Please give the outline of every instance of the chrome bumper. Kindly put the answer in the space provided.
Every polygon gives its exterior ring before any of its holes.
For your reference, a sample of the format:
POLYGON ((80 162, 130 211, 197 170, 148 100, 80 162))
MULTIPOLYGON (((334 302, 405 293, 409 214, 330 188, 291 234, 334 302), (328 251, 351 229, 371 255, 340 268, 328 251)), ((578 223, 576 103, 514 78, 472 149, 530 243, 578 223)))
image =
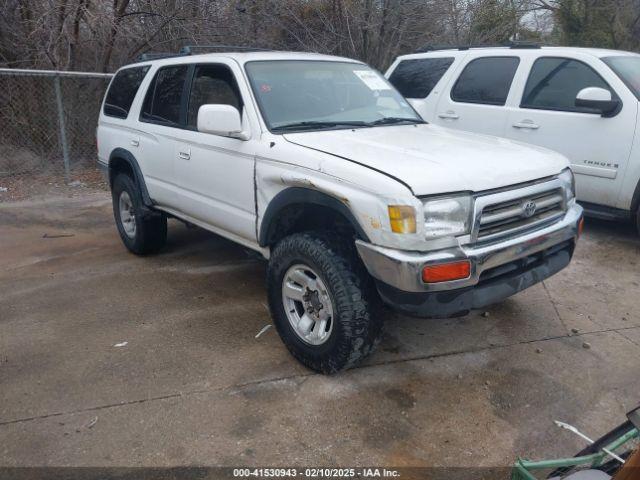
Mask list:
POLYGON ((367 269, 372 276, 385 284, 405 292, 434 292, 451 290, 475 286, 479 282, 481 274, 485 271, 542 251, 578 236, 578 225, 583 213, 582 207, 574 203, 568 210, 562 219, 541 229, 487 245, 471 245, 455 247, 426 253, 422 252, 405 251, 376 246, 360 240, 356 241, 357 250, 367 269), (425 265, 449 262, 467 259, 471 261, 471 275, 466 279, 430 284, 422 282, 422 270, 425 265))

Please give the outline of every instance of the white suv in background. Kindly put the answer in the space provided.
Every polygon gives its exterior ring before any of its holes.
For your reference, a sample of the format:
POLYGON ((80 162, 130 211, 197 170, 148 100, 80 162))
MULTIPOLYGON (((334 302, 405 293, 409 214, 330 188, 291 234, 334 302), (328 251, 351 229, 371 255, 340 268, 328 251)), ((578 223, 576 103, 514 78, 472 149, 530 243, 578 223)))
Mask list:
POLYGON ((590 214, 604 218, 638 220, 640 216, 640 140, 637 134, 640 91, 640 55, 621 51, 565 47, 545 47, 515 44, 509 47, 495 47, 426 49, 422 52, 398 57, 385 74, 393 84, 428 122, 451 128, 493 135, 546 147, 561 153, 569 158, 576 178, 577 198, 590 214))
POLYGON ((573 179, 566 157, 545 149, 426 124, 384 77, 360 61, 314 54, 276 52, 227 53, 175 56, 123 67, 116 74, 105 97, 97 131, 98 161, 108 171, 116 225, 124 245, 136 255, 159 251, 166 241, 168 216, 200 226, 258 252, 268 260, 267 287, 271 315, 282 340, 297 359, 314 370, 331 373, 354 365, 373 349, 380 336, 382 319, 375 308, 380 299, 403 311, 422 316, 453 316, 502 300, 558 272, 570 262, 582 223, 582 208, 575 203, 573 179))

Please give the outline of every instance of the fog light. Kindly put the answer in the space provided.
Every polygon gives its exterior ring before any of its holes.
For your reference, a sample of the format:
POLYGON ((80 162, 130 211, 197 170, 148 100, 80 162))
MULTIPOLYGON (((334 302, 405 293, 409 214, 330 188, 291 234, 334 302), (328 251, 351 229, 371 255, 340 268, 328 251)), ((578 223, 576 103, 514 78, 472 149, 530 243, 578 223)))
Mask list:
POLYGON ((470 276, 471 268, 470 261, 466 260, 456 262, 425 266, 422 271, 422 280, 426 283, 435 283, 456 280, 465 279, 470 276))

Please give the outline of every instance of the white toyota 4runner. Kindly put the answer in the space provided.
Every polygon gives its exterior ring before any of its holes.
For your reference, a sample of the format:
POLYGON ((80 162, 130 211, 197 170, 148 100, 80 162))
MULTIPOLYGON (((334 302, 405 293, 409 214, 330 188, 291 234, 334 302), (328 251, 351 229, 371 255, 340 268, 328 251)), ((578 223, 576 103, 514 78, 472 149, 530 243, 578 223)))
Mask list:
POLYGON ((425 123, 383 76, 359 61, 315 54, 268 52, 242 52, 179 56, 143 62, 122 68, 113 78, 102 107, 97 134, 99 163, 108 170, 116 226, 126 247, 135 254, 154 253, 165 244, 168 217, 174 217, 216 233, 256 251, 269 260, 267 278, 268 300, 275 326, 292 355, 312 369, 328 373, 353 366, 372 350, 380 336, 382 321, 376 310, 379 300, 413 315, 446 317, 460 314, 501 300, 558 272, 569 263, 582 223, 582 208, 575 203, 573 177, 566 158, 552 151, 487 136, 453 131, 425 123))
POLYGON ((410 102, 426 121, 446 127, 503 137, 552 149, 567 156, 576 177, 577 197, 590 215, 608 219, 635 220, 640 233, 640 138, 638 134, 640 87, 640 55, 622 51, 568 47, 544 47, 528 44, 515 44, 510 47, 472 48, 466 47, 433 49, 400 57, 393 63, 386 74, 392 83, 410 102))

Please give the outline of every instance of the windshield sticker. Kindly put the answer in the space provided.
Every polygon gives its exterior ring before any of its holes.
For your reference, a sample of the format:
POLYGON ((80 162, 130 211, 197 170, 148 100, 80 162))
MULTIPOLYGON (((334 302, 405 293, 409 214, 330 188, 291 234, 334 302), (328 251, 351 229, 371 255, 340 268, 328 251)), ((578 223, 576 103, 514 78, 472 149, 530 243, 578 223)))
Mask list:
POLYGON ((271 90, 271 86, 267 84, 262 84, 260 87, 261 92, 265 93, 269 93, 271 90))
POLYGON ((372 90, 390 90, 391 88, 376 72, 369 70, 354 70, 354 74, 368 87, 372 90))

